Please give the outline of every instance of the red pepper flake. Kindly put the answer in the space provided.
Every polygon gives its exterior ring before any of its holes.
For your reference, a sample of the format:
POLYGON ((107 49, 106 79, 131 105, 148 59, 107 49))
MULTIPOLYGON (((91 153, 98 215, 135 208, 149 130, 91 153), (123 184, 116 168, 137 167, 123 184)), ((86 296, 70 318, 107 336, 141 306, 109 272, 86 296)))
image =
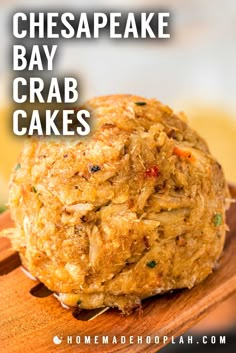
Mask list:
POLYGON ((183 149, 182 149, 177 146, 175 146, 173 151, 173 155, 174 154, 179 157, 183 158, 190 161, 190 162, 194 162, 194 158, 191 153, 190 151, 183 149))
POLYGON ((145 173, 145 177, 147 178, 151 178, 153 177, 157 178, 159 175, 159 170, 157 166, 152 166, 154 167, 151 167, 147 169, 146 169, 145 173))

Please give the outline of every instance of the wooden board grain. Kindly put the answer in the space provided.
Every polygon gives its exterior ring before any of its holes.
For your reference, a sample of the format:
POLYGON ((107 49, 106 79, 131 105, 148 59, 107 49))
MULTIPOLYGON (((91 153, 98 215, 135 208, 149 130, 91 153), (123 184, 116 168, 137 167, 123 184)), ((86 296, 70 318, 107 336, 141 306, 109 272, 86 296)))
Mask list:
MULTIPOLYGON (((117 310, 109 310, 91 321, 77 321, 72 315, 70 310, 63 309, 58 301, 52 296, 41 298, 33 297, 30 293, 30 289, 35 286, 35 282, 26 277, 22 270, 18 267, 6 275, 0 277, 0 353, 24 353, 81 352, 85 353, 94 352, 125 352, 129 353, 138 352, 157 352, 164 344, 162 337, 167 336, 170 341, 172 335, 177 337, 195 324, 211 310, 236 291, 236 204, 232 204, 227 216, 230 231, 227 236, 224 252, 220 262, 220 268, 210 276, 202 283, 191 290, 182 290, 169 294, 148 299, 144 302, 142 315, 136 313, 124 318, 117 310), (102 335, 109 336, 110 342, 113 336, 117 336, 118 342, 121 336, 125 336, 128 341, 130 336, 134 336, 134 344, 101 344, 102 335), (82 342, 85 336, 91 336, 91 342, 95 342, 93 337, 98 336, 99 344, 76 344, 76 336, 80 337, 82 342), (57 345, 52 341, 55 336, 62 337, 62 342, 57 345), (144 344, 136 344, 138 335, 143 337, 144 344), (151 336, 152 344, 145 344, 145 336, 151 336), (160 344, 155 344, 154 336, 160 337, 160 344), (72 336, 72 344, 67 344, 67 336, 72 336)), ((5 239, 0 239, 0 269, 2 263, 8 256, 9 241, 5 239)), ((12 226, 8 215, 4 215, 0 220, 1 228, 12 226)), ((231 192, 236 198, 236 188, 231 188, 231 192)))

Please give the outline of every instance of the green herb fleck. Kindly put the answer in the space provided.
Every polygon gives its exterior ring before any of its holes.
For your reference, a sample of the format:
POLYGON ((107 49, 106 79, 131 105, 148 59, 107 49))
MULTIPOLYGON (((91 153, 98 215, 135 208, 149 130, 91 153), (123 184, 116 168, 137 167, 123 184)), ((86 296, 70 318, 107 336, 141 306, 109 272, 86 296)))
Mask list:
POLYGON ((15 172, 16 171, 19 169, 21 169, 21 165, 22 164, 18 163, 15 168, 15 172))
POLYGON ((213 223, 215 227, 217 227, 223 224, 221 223, 223 222, 222 219, 222 215, 220 214, 215 214, 213 217, 213 223))
POLYGON ((35 187, 33 185, 32 187, 32 191, 35 193, 37 193, 37 191, 35 187))
POLYGON ((147 262, 146 265, 151 268, 152 268, 156 267, 157 263, 155 260, 154 260, 147 262))
POLYGON ((83 301, 79 300, 77 302, 78 307, 82 302, 83 301))
POLYGON ((136 102, 134 103, 138 106, 144 106, 148 103, 144 102, 140 102, 142 101, 138 102, 136 102))
POLYGON ((0 207, 0 214, 4 212, 6 209, 7 208, 3 205, 1 206, 0 207))

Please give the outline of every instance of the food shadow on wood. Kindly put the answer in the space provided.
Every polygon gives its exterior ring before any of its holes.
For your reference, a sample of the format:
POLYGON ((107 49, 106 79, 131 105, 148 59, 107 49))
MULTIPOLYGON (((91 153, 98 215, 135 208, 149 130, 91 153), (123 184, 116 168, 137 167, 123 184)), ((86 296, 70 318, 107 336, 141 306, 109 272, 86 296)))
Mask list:
POLYGON ((8 274, 14 270, 21 265, 21 261, 18 253, 14 253, 4 259, 0 262, 0 276, 3 276, 8 274))

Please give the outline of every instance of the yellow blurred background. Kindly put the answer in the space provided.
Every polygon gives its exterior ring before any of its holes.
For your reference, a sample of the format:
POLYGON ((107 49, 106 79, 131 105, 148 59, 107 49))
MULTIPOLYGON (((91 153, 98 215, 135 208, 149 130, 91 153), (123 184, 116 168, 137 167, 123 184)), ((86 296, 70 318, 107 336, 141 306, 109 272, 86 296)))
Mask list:
POLYGON ((236 113, 234 116, 233 112, 226 111, 219 107, 205 104, 189 103, 183 108, 189 118, 190 123, 193 128, 198 131, 201 136, 204 137, 208 144, 212 153, 222 165, 226 176, 227 180, 231 182, 236 182, 236 163, 234 163, 234 157, 236 154, 236 113))

